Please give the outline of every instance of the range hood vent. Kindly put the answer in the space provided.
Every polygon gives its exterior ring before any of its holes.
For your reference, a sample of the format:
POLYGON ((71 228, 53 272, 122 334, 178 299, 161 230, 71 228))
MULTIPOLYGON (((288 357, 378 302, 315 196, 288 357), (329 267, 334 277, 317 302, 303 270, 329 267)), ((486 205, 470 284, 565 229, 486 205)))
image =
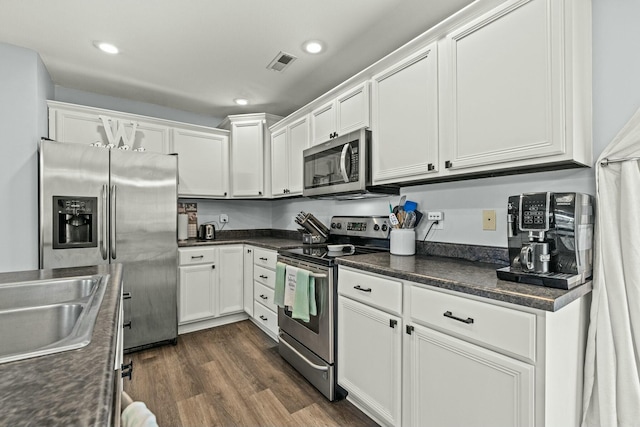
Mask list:
POLYGON ((287 53, 280 51, 276 57, 271 61, 267 67, 267 69, 273 70, 275 71, 282 72, 298 58, 287 53))

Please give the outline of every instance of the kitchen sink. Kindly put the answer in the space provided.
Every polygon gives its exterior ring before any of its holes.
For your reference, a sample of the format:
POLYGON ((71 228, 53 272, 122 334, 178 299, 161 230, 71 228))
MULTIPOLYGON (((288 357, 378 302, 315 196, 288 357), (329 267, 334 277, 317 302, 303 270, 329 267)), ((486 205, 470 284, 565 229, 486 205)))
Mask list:
POLYGON ((47 281, 18 282, 4 285, 0 285, 0 310, 24 307, 29 307, 59 303, 81 299, 90 295, 98 282, 100 277, 89 276, 47 281))
POLYGON ((93 276, 11 283, 0 285, 0 335, 2 342, 0 349, 0 363, 8 362, 80 348, 89 344, 99 309, 103 298, 108 276, 93 276))

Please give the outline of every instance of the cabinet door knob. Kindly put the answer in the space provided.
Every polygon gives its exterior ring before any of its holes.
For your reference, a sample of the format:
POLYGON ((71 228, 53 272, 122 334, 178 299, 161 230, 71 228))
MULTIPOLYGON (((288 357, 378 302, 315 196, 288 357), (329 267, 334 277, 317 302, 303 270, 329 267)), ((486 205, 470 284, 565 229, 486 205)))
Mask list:
POLYGON ((429 163, 428 166, 428 171, 433 171, 435 168, 433 164, 431 163, 429 163))
POLYGON ((258 195, 262 195, 262 191, 260 191, 259 190, 258 195))
POLYGON ((393 319, 390 319, 389 324, 391 328, 395 328, 395 327, 397 324, 398 323, 397 320, 393 319))
POLYGON ((406 333, 409 335, 411 335, 414 329, 414 326, 410 325, 407 325, 406 328, 406 333))
POLYGON ((446 162, 445 160, 445 168, 451 168, 453 166, 451 161, 447 160, 446 162))
POLYGON ((251 253, 252 252, 251 249, 247 249, 247 253, 251 253))
POLYGON ((222 195, 227 196, 227 192, 223 192, 225 193, 222 195))
POLYGON ((211 265, 213 266, 210 268, 215 269, 215 265, 211 265))

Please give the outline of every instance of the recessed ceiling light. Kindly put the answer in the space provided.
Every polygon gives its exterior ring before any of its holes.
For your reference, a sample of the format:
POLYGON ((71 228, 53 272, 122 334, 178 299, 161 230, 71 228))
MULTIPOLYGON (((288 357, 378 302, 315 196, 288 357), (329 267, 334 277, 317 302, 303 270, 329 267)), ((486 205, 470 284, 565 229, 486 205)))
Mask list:
POLYGON ((315 40, 311 40, 309 41, 308 41, 303 44, 303 48, 307 53, 314 54, 320 53, 323 49, 323 43, 319 41, 315 40))
POLYGON ((114 45, 109 43, 97 41, 95 41, 94 44, 97 48, 106 53, 110 54, 114 54, 114 55, 119 53, 119 49, 114 45))
POLYGON ((247 99, 241 98, 237 98, 233 101, 238 105, 248 105, 249 101, 247 99))

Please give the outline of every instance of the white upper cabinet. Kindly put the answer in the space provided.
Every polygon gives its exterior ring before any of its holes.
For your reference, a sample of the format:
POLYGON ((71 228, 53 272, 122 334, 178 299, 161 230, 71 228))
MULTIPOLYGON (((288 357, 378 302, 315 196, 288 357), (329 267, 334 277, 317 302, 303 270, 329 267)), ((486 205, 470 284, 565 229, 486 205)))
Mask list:
POLYGON ((232 193, 233 197, 263 197, 265 192, 264 179, 264 151, 263 147, 264 135, 264 126, 262 120, 234 122, 231 127, 232 141, 232 162, 231 166, 233 174, 232 183, 232 193))
POLYGON ((271 159, 272 181, 272 197, 300 195, 303 189, 303 151, 309 147, 309 120, 307 115, 299 119, 276 130, 274 129, 272 134, 271 159))
POLYGON ((119 135, 125 138, 118 138, 118 145, 129 145, 130 149, 136 149, 143 148, 148 151, 166 154, 169 150, 169 140, 170 127, 162 121, 147 117, 101 109, 57 102, 49 101, 49 137, 57 141, 86 144, 91 144, 97 142, 104 144, 109 144, 108 133, 115 137, 119 135), (111 130, 105 129, 104 122, 109 124, 111 130))
POLYGON ((560 162, 589 165, 591 161, 591 61, 589 2, 569 0, 509 0, 498 7, 449 33, 441 43, 441 59, 440 68, 441 94, 440 107, 442 123, 441 133, 442 163, 448 174, 478 172, 508 168, 529 167, 545 163, 560 162))
POLYGON ((372 82, 372 165, 373 184, 382 184, 423 179, 438 172, 438 89, 437 66, 438 55, 436 42, 423 49, 373 77, 372 82))
POLYGON ((227 117, 219 127, 230 130, 231 159, 230 164, 231 197, 238 198, 263 198, 270 197, 271 189, 271 137, 268 127, 281 119, 281 117, 263 113, 253 114, 235 115, 227 117))
POLYGON ((178 163, 179 179, 178 192, 180 196, 224 198, 228 195, 229 188, 228 179, 229 175, 228 168, 229 160, 228 143, 228 131, 211 129, 207 131, 173 128, 173 152, 178 153, 178 163))
POLYGON ((333 100, 318 107, 311 112, 311 119, 312 145, 316 145, 329 140, 340 135, 369 126, 370 122, 370 112, 369 83, 365 82, 345 92, 333 100))

